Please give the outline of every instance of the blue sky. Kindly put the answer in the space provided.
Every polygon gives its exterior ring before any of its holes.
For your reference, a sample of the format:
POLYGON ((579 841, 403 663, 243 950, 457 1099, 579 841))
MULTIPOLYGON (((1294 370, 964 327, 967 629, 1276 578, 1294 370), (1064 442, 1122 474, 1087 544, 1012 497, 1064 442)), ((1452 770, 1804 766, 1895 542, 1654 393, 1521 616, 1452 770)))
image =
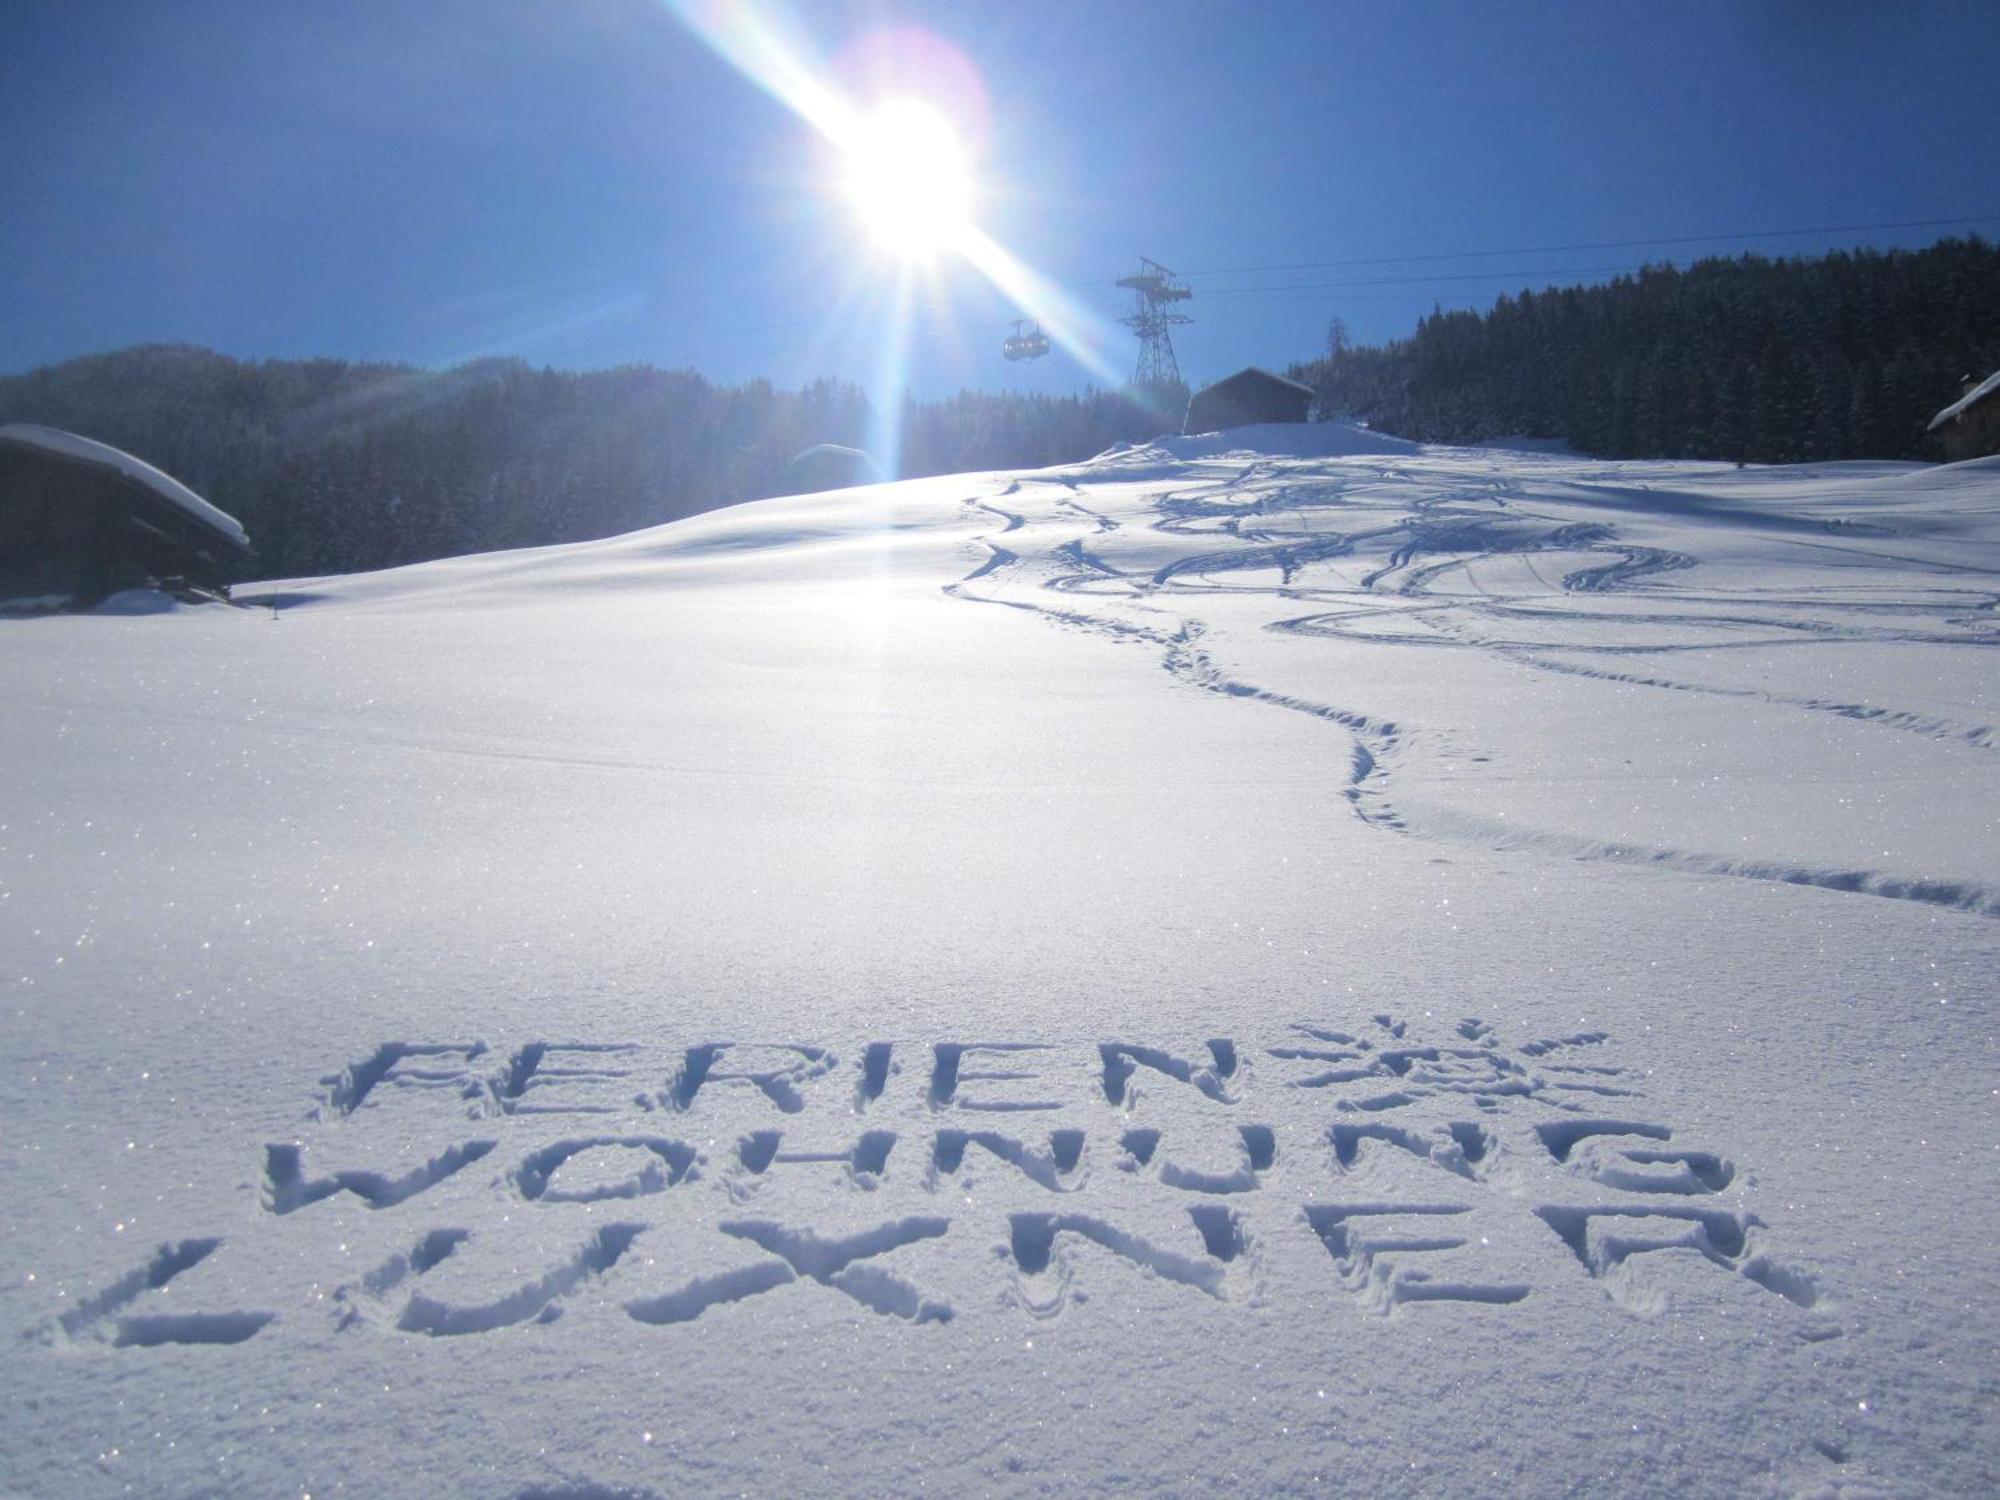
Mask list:
MULTIPOLYGON (((960 65, 904 81, 915 92, 948 80, 946 106, 965 118, 981 176, 981 222, 998 242, 1105 319, 1126 311, 1111 282, 1147 254, 1188 275, 1196 293, 1176 345, 1191 380, 1312 355, 1336 313, 1366 342, 1405 334, 1432 304, 1484 306, 1502 289, 1591 280, 1651 259, 1927 243, 1947 232, 2000 233, 1990 113, 2000 5, 1934 0, 1741 4, 1501 3, 840 3, 824 0, 787 11, 813 66, 848 81, 880 31, 920 32, 960 65), (1911 227, 1673 243, 1694 236, 1886 223, 1911 227)), ((816 133, 699 41, 661 0, 449 0, 295 3, 266 0, 10 0, 0 86, 0 372, 143 341, 190 341, 249 358, 323 355, 443 364, 492 353, 581 368, 643 361, 789 385, 821 374, 875 383, 884 361, 892 280, 831 185, 835 163, 816 133)), ((1061 353, 1027 366, 998 357, 1014 309, 970 268, 940 266, 919 292, 909 343, 914 388, 1077 390, 1091 377, 1061 353)), ((1134 345, 1114 329, 1121 370, 1134 345)))

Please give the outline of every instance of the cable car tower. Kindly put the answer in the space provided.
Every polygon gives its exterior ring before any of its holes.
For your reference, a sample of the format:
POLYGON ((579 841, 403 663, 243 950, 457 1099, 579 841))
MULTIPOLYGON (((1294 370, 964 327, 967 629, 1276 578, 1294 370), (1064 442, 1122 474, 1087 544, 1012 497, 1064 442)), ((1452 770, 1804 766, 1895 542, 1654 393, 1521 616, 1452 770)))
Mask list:
POLYGON ((1039 324, 1017 319, 1013 322, 1014 333, 1003 342, 1003 354, 1009 361, 1032 360, 1047 354, 1050 349, 1050 339, 1039 329, 1039 324))
POLYGON ((1191 299, 1192 293, 1185 281, 1155 261, 1142 257, 1139 271, 1120 279, 1115 285, 1135 292, 1134 313, 1120 321, 1137 332, 1141 344, 1133 385, 1141 387, 1185 389, 1170 336, 1170 327, 1192 323, 1188 315, 1172 310, 1173 305, 1191 299))

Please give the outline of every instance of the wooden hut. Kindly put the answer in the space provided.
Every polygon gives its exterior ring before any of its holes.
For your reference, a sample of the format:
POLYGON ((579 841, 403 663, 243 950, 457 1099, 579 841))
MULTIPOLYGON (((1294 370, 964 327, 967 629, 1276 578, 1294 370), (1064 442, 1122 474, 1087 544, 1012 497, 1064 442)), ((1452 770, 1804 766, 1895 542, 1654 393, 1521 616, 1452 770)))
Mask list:
POLYGON ((1197 392, 1190 401, 1183 432, 1193 434, 1261 423, 1305 423, 1315 394, 1311 387, 1256 367, 1248 367, 1197 392))
POLYGON ((1928 425, 1927 431, 1938 434, 1944 446, 1947 461, 1956 462, 2000 453, 2000 370, 1979 381, 1968 377, 1958 400, 1938 412, 1928 425))
POLYGON ((248 539, 238 522, 165 473, 120 450, 65 431, 28 424, 0 425, 0 609, 87 608, 123 588, 156 587, 190 596, 219 596, 252 558, 248 539))

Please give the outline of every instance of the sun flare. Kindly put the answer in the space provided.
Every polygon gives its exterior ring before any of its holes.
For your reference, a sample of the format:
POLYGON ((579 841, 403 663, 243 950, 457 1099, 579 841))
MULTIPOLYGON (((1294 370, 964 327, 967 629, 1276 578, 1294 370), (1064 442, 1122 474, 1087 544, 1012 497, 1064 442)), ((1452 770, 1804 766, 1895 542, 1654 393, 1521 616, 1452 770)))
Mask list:
POLYGON ((905 259, 920 260, 962 244, 970 227, 973 186, 953 125, 935 108, 917 99, 902 99, 884 105, 861 120, 846 143, 846 188, 870 234, 886 250, 905 259))

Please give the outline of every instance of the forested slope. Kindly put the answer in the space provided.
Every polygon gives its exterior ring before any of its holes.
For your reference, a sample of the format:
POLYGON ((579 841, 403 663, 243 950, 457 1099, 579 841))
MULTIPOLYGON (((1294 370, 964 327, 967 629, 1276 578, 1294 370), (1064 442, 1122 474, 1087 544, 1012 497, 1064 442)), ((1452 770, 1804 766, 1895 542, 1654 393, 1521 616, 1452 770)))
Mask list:
MULTIPOLYGON (((696 373, 639 366, 584 373, 532 368, 517 360, 485 360, 442 372, 331 360, 245 362, 188 346, 143 346, 0 378, 0 422, 31 421, 72 430, 126 449, 171 473, 242 521, 254 541, 264 577, 356 571, 473 552, 606 536, 797 488, 790 460, 816 442, 867 446, 872 414, 861 388, 826 380, 786 392, 761 381, 719 387, 696 373)), ((1153 424, 1113 393, 1057 399, 967 394, 942 403, 911 403, 903 414, 904 471, 913 475, 1080 460, 1122 439, 1152 435, 1153 424)))
MULTIPOLYGON (((0 378, 0 421, 42 422, 112 443, 167 470, 240 519, 254 540, 265 577, 355 571, 486 550, 601 537, 800 487, 790 460, 816 442, 872 447, 873 413, 860 387, 825 380, 788 392, 762 381, 720 386, 692 371, 633 366, 591 373, 532 368, 518 360, 484 360, 444 371, 330 360, 244 362, 191 346, 143 346, 0 378)), ((1434 312, 1407 341, 1344 350, 1294 371, 1317 387, 1323 413, 1356 416, 1387 432, 1431 442, 1470 442, 1509 434, 1563 439, 1581 451, 1613 457, 1724 458, 1761 462, 1938 457, 1923 427, 1958 392, 1960 378, 2000 367, 2000 249, 1975 237, 1911 252, 1844 252, 1815 260, 1746 258, 1643 270, 1603 285, 1505 296, 1488 312, 1434 312)), ((1158 431, 1159 421, 1115 391, 1064 398, 967 392, 945 401, 905 403, 901 473, 913 476, 1072 462, 1158 431)))
POLYGON ((1426 441, 1463 442, 1514 434, 1564 439, 1580 450, 1613 457, 1714 457, 1763 462, 1936 457, 1923 432, 1930 415, 1956 397, 1961 378, 2000 366, 2000 248, 1974 238, 1947 240, 1921 251, 1843 252, 1816 259, 1742 258, 1646 269, 1603 285, 1503 296, 1489 312, 1433 312, 1410 339, 1378 347, 1345 349, 1300 371, 1320 391, 1323 408, 1364 418, 1383 430, 1426 441))

